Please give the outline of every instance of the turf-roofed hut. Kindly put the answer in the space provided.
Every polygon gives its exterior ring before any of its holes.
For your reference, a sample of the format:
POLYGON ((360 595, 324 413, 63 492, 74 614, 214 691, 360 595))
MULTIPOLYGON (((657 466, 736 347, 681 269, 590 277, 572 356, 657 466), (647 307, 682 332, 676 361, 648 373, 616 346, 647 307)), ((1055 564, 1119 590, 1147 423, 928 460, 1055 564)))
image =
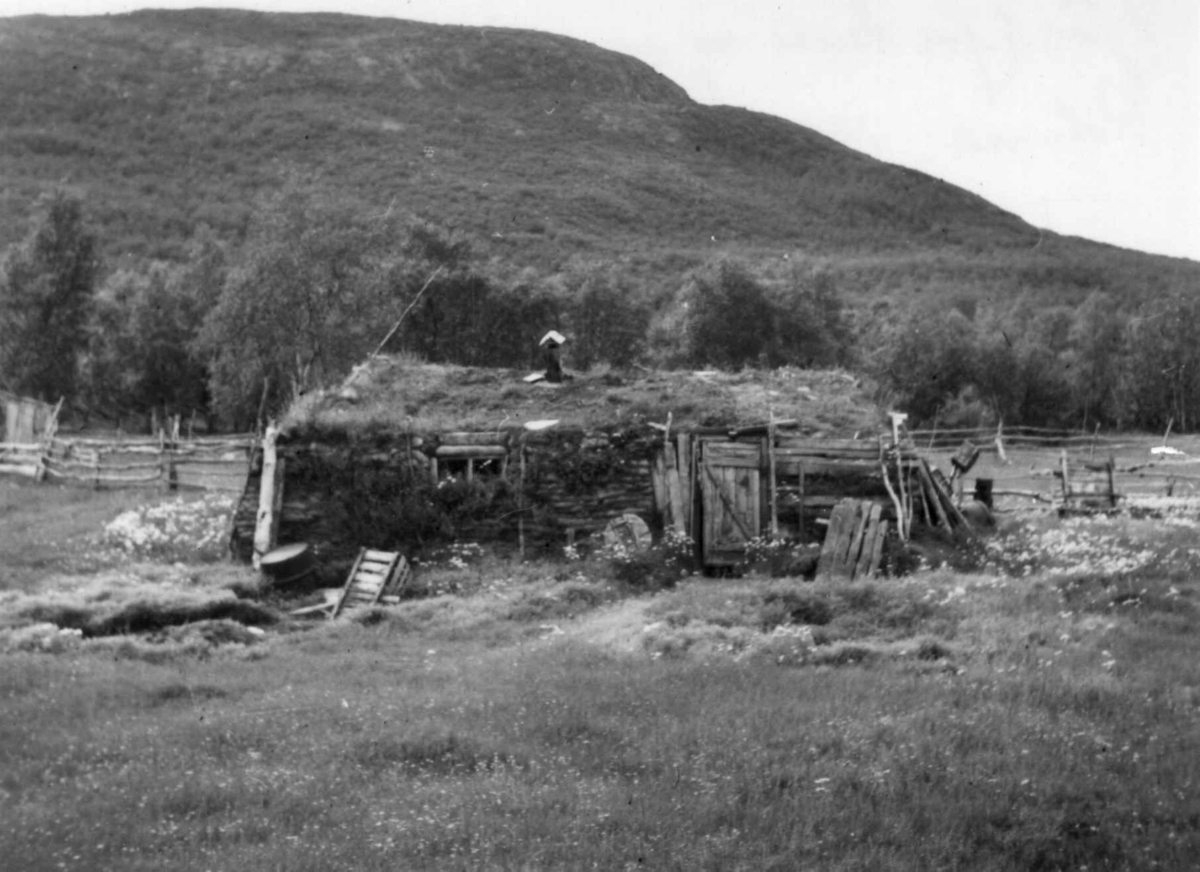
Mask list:
MULTIPOLYGON (((337 389, 304 398, 283 420, 277 449, 284 468, 278 543, 308 542, 332 581, 345 571, 360 547, 395 549, 413 556, 454 541, 485 543, 530 554, 560 552, 564 545, 596 546, 606 525, 623 514, 637 514, 656 532, 670 525, 692 537, 707 566, 729 565, 743 559, 746 540, 765 534, 820 542, 833 505, 841 496, 888 500, 877 458, 881 422, 866 385, 842 371, 648 372, 590 371, 554 384, 525 381, 526 372, 418 363, 404 357, 377 356, 362 365, 337 389)), ((235 525, 234 548, 245 560, 251 557, 258 488, 253 472, 235 525)))

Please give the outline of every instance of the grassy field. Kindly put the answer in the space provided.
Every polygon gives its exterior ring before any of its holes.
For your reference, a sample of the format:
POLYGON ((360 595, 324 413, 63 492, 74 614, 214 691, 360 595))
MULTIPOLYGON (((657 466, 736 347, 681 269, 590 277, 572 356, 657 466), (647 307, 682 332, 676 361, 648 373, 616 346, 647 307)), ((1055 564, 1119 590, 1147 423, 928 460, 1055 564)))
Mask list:
POLYGON ((1 485, 4 558, 23 567, 0 592, 0 733, 0 854, 13 869, 944 869, 1185 869, 1200 855, 1200 655, 1195 517, 1013 520, 967 556, 927 542, 926 554, 949 555, 973 569, 934 568, 870 584, 817 583, 785 578, 689 579, 670 590, 630 591, 601 560, 520 565, 489 557, 421 567, 421 589, 448 592, 331 623, 302 624, 282 618, 266 603, 242 599, 254 578, 201 550, 188 560, 183 536, 166 543, 134 530, 217 513, 196 504, 1 485), (179 615, 184 601, 208 617, 193 623, 111 635, 129 615, 179 615), (30 644, 30 625, 54 617, 81 632, 30 644), (97 558, 81 564, 70 554, 99 546, 97 558))

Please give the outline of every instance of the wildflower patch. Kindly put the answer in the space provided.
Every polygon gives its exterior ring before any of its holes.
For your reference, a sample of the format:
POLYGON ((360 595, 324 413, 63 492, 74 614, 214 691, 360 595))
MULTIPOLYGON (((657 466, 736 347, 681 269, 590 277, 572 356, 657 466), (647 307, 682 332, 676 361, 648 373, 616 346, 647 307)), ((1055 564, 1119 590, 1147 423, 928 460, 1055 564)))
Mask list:
POLYGON ((194 562, 213 562, 225 556, 225 536, 235 501, 233 495, 212 493, 193 499, 178 498, 168 502, 146 505, 125 511, 105 526, 101 535, 101 545, 131 557, 194 562))
POLYGON ((1116 576, 1189 573, 1200 568, 1200 548, 1194 547, 1197 519, 1177 516, 1147 520, 1118 515, 1059 518, 1046 516, 1025 520, 1009 527, 985 544, 987 568, 1015 577, 1025 577, 1043 573, 1055 574, 1116 576))
POLYGON ((598 552, 598 556, 610 563, 614 578, 632 588, 652 590, 672 587, 693 572, 695 567, 695 544, 690 537, 673 529, 667 529, 660 542, 648 548, 636 548, 621 540, 610 541, 598 552))

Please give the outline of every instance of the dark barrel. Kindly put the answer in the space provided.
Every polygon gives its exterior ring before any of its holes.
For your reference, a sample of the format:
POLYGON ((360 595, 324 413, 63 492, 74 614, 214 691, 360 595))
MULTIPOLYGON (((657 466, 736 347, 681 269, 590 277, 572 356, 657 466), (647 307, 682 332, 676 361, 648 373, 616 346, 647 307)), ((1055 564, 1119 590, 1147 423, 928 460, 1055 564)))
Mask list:
POLYGON ((993 480, 989 478, 977 478, 975 482, 974 499, 984 504, 990 509, 994 509, 993 500, 993 480))
POLYGON ((295 543, 276 548, 263 557, 260 566, 262 572, 275 584, 290 584, 305 578, 315 570, 316 566, 312 552, 307 543, 295 543))

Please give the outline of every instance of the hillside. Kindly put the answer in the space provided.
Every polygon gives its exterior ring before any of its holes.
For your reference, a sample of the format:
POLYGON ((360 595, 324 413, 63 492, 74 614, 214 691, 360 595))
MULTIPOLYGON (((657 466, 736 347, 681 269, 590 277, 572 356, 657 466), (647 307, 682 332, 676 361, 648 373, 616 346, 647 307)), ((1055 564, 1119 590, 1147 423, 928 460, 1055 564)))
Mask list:
POLYGON ((1200 264, 1126 251, 1044 232, 952 184, 863 155, 800 125, 743 109, 696 104, 682 89, 640 61, 573 39, 538 32, 431 25, 390 19, 192 10, 84 18, 21 17, 0 20, 0 246, 20 239, 37 196, 63 181, 83 191, 109 256, 177 258, 201 224, 236 242, 248 232, 259 200, 290 182, 371 213, 400 208, 458 228, 472 238, 476 254, 505 268, 553 275, 570 265, 609 264, 652 290, 674 291, 684 271, 724 253, 746 258, 766 275, 806 264, 832 272, 849 296, 970 295, 979 298, 1031 289, 1069 303, 1098 287, 1126 296, 1178 290, 1198 280, 1200 264))

